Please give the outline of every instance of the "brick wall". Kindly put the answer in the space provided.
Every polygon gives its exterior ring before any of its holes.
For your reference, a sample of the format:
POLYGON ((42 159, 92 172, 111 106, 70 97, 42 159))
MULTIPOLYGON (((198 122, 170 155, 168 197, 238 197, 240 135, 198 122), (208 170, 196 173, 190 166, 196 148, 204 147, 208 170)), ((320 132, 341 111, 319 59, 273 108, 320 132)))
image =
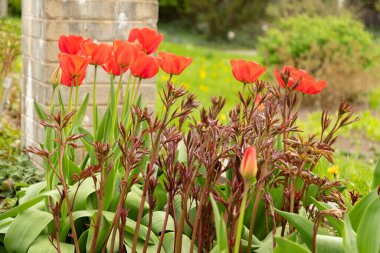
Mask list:
POLYGON ((6 16, 7 14, 8 0, 0 0, 0 17, 6 16))
MULTIPOLYGON (((152 28, 156 27, 158 16, 158 0, 23 0, 22 5, 22 56, 23 60, 22 97, 22 128, 24 145, 35 145, 44 139, 44 130, 38 124, 38 118, 34 110, 33 104, 34 100, 41 104, 47 109, 50 102, 52 89, 49 83, 51 74, 58 64, 57 58, 58 48, 57 41, 60 35, 76 34, 91 38, 100 42, 110 42, 114 39, 126 39, 131 28, 148 26, 152 28)), ((98 72, 98 83, 97 102, 101 112, 105 109, 109 85, 108 77, 101 68, 98 72)), ((147 80, 140 85, 147 105, 153 106, 155 99, 155 80, 147 80)), ((93 66, 89 66, 86 80, 80 88, 80 102, 88 91, 92 97, 93 66)), ((85 123, 88 128, 92 126, 91 98, 85 123)), ((68 98, 68 89, 62 85, 61 90, 64 100, 68 98)), ((124 92, 120 92, 122 97, 124 92)))

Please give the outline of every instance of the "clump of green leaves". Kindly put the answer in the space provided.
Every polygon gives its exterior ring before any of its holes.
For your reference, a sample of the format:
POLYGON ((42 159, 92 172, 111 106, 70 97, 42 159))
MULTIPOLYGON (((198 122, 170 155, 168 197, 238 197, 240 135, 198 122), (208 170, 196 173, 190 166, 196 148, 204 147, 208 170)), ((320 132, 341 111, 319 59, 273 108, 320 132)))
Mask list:
POLYGON ((6 124, 0 126, 0 212, 4 211, 14 206, 17 202, 18 197, 17 192, 21 187, 25 187, 42 180, 44 176, 42 171, 35 167, 27 155, 22 152, 20 142, 20 130, 6 124))

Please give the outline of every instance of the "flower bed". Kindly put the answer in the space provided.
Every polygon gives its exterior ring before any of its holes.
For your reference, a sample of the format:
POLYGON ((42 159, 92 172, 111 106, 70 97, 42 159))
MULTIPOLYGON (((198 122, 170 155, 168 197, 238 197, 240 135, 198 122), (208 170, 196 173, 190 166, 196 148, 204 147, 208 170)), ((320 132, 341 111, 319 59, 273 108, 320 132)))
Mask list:
MULTIPOLYGON (((288 66, 274 73, 279 84, 270 84, 259 79, 267 69, 256 63, 243 60, 231 60, 232 74, 242 85, 237 104, 226 116, 226 123, 219 120, 226 99, 213 97, 210 108, 200 108, 194 95, 187 92, 185 87, 177 87, 171 82, 173 75, 180 75, 193 62, 189 58, 160 51, 158 58, 153 55, 164 37, 153 30, 145 28, 132 30, 127 41, 115 40, 113 45, 99 44, 79 36, 61 36, 59 40, 59 66, 52 75, 53 97, 58 96, 59 104, 51 103, 50 112, 45 112, 39 104, 34 105, 46 132, 45 142, 38 147, 28 147, 26 151, 42 157, 46 173, 46 180, 28 187, 18 206, 0 215, 1 241, 8 252, 194 252, 264 252, 322 252, 339 251, 378 252, 380 245, 378 233, 378 210, 380 198, 376 189, 358 201, 359 195, 354 192, 346 192, 341 182, 319 177, 313 170, 323 158, 333 163, 335 143, 339 129, 357 120, 351 107, 342 101, 335 116, 324 111, 321 116, 321 130, 319 134, 301 135, 296 119, 302 97, 319 93, 327 84, 324 80, 316 81, 305 71, 288 66), (110 90, 107 108, 103 116, 98 112, 96 97, 87 95, 83 101, 78 101, 78 94, 89 67, 95 67, 93 90, 96 95, 96 72, 107 71, 110 79, 110 90), (143 106, 143 95, 138 93, 141 80, 154 77, 160 68, 168 74, 167 86, 159 93, 164 109, 161 114, 155 115, 143 106), (92 98, 93 130, 89 131, 83 128, 81 123, 87 110, 88 100, 92 98), (68 105, 62 101, 60 89, 70 89, 68 105), (119 101, 122 86, 126 86, 125 101, 119 101), (82 158, 77 156, 78 148, 84 148, 87 154, 82 158), (192 116, 195 111, 199 111, 200 121, 192 116), (118 103, 123 104, 121 113, 116 112, 118 103)), ((379 184, 379 178, 375 177, 373 189, 379 184)))

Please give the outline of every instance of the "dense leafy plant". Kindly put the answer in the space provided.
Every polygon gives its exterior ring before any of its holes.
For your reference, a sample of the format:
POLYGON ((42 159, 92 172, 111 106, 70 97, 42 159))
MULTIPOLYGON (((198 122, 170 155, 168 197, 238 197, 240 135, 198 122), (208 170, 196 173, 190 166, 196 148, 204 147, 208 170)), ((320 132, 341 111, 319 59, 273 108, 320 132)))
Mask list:
POLYGON ((0 126, 0 212, 3 212, 16 205, 19 195, 22 194, 21 190, 17 196, 17 192, 21 187, 25 187, 34 183, 41 181, 43 178, 43 172, 35 167, 30 160, 27 155, 24 154, 21 149, 20 136, 21 135, 20 130, 15 128, 8 124, 2 123, 0 126))
POLYGON ((263 56, 267 64, 281 65, 288 64, 300 68, 308 69, 315 76, 320 78, 323 77, 331 83, 316 99, 314 97, 312 102, 318 101, 324 104, 336 104, 336 98, 342 97, 351 101, 358 101, 360 94, 364 95, 363 90, 368 90, 372 85, 373 79, 375 75, 374 68, 377 64, 379 57, 379 52, 370 33, 365 31, 363 25, 347 16, 339 17, 327 16, 329 17, 310 17, 302 15, 292 17, 280 20, 277 26, 268 30, 266 35, 259 39, 258 50, 259 54, 263 56), (307 31, 307 37, 303 32, 307 31))
MULTIPOLYGON (((188 252, 202 252, 279 251, 288 245, 302 247, 289 241, 294 239, 296 230, 301 234, 313 223, 309 219, 306 226, 299 226, 282 214, 288 213, 293 217, 302 212, 312 220, 317 203, 337 202, 339 206, 333 210, 337 217, 348 209, 357 199, 357 195, 345 193, 339 181, 331 181, 312 173, 319 161, 325 159, 332 163, 337 130, 357 120, 347 102, 341 102, 335 118, 325 111, 321 114, 321 133, 305 136, 297 125, 297 117, 301 96, 319 93, 326 85, 326 81, 316 81, 304 70, 288 67, 275 72, 279 85, 272 85, 258 79, 267 69, 259 64, 242 60, 231 60, 232 74, 242 85, 242 89, 237 95, 239 103, 225 116, 229 119, 225 124, 219 121, 219 115, 226 103, 226 99, 213 97, 210 108, 199 108, 199 118, 192 114, 199 106, 195 99, 183 86, 177 88, 171 81, 174 75, 179 75, 192 63, 192 59, 161 52, 159 57, 152 56, 164 37, 153 30, 145 28, 132 30, 127 41, 114 40, 113 45, 99 44, 79 36, 60 36, 60 66, 52 75, 53 96, 57 95, 59 104, 51 103, 50 112, 46 112, 36 103, 36 110, 46 131, 45 142, 38 147, 27 147, 28 151, 43 158, 47 179, 27 188, 17 207, 0 215, 0 240, 8 252, 188 252), (89 64, 94 65, 93 95, 97 91, 96 76, 101 66, 110 76, 108 105, 104 114, 99 114, 95 96, 92 97, 93 131, 86 130, 81 125, 90 99, 89 94, 79 103, 78 94, 89 64), (164 108, 160 114, 155 115, 142 105, 139 87, 142 79, 151 78, 157 74, 159 67, 168 74, 168 81, 160 96, 164 108), (69 100, 66 107, 60 92, 62 88, 69 89, 69 100), (86 150, 85 157, 77 157, 79 147, 86 150), (272 237, 278 234, 283 237, 277 240, 278 248, 272 237), (128 68, 130 71, 126 83, 123 77, 128 68), (124 101, 118 100, 124 88, 124 101), (116 108, 122 102, 121 114, 116 108)), ((308 238, 307 245, 312 246, 317 240, 308 238)))

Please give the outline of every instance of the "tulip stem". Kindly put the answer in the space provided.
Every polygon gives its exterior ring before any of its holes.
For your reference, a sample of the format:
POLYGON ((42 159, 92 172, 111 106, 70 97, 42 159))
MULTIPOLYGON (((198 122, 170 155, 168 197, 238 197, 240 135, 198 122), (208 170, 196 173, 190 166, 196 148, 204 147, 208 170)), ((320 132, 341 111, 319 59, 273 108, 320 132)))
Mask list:
POLYGON ((92 106, 93 112, 93 122, 94 136, 96 136, 98 123, 97 120, 97 109, 96 94, 97 76, 97 65, 94 65, 94 77, 93 94, 93 102, 92 106))
POLYGON ((122 113, 122 122, 124 122, 126 114, 127 108, 129 104, 130 98, 130 85, 132 77, 132 75, 130 72, 126 88, 124 99, 124 101, 122 113))
POLYGON ((75 101, 75 107, 74 105, 75 110, 77 110, 78 100, 78 95, 79 87, 77 84, 76 88, 75 101))
POLYGON ((134 102, 134 96, 136 85, 137 77, 134 77, 134 81, 132 87, 132 93, 131 104, 134 104, 135 100, 134 102))
POLYGON ((55 98, 54 100, 56 88, 53 88, 51 99, 50 104, 50 112, 53 113, 54 113, 55 103, 55 98))
POLYGON ((68 109, 68 113, 70 113, 72 109, 72 103, 73 89, 73 84, 70 88, 69 99, 68 109))
POLYGON ((235 240, 234 253, 239 253, 240 248, 241 240, 242 229, 245 212, 247 197, 250 185, 249 185, 248 181, 245 181, 244 187, 244 191, 243 198, 241 204, 239 217, 238 222, 235 233, 235 240))
POLYGON ((139 92, 140 85, 142 80, 140 77, 137 83, 137 86, 133 96, 133 103, 138 102, 134 100, 138 99, 138 96, 137 96, 139 92))
POLYGON ((119 99, 120 91, 122 86, 122 82, 123 74, 122 72, 120 76, 119 75, 119 80, 117 90, 115 95, 115 99, 114 104, 112 117, 111 126, 111 134, 110 139, 111 143, 113 142, 115 135, 114 131, 116 122, 117 120, 117 108, 119 103, 119 99))
MULTIPOLYGON (((256 218, 257 211, 260 198, 263 187, 263 186, 262 182, 258 182, 256 195, 255 199, 251 218, 250 223, 249 233, 248 238, 248 247, 247 252, 251 252, 252 242, 252 238, 254 229, 254 225, 256 218)), ((262 171, 261 173, 263 173, 262 171)))

